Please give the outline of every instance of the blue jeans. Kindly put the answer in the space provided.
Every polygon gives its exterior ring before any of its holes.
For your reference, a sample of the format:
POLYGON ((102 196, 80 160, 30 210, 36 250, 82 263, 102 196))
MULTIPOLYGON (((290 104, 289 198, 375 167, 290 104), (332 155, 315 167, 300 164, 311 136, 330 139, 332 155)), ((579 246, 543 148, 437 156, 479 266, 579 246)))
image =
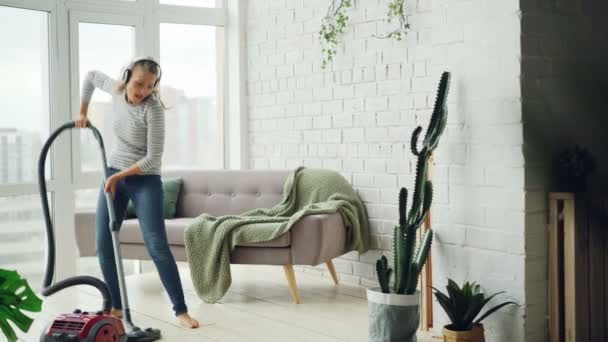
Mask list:
MULTIPOLYGON (((175 259, 170 250, 167 238, 163 212, 163 192, 161 179, 159 175, 137 175, 125 177, 117 183, 115 196, 113 201, 117 224, 120 226, 125 217, 128 200, 132 200, 140 225, 146 248, 159 273, 161 281, 170 298, 176 316, 187 312, 182 286, 175 259)), ((96 219, 96 237, 97 255, 105 281, 109 288, 113 307, 121 310, 122 307, 110 229, 109 228, 109 217, 103 183, 98 199, 96 219)), ((119 171, 110 167, 109 171, 110 175, 119 171)))

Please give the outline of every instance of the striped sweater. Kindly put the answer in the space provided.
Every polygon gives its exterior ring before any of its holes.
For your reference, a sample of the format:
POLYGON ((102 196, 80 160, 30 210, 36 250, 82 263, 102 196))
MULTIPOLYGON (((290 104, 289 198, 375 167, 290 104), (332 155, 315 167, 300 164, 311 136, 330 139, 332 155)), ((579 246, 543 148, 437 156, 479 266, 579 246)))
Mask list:
POLYGON ((89 71, 86 76, 82 88, 82 103, 89 103, 96 87, 112 95, 112 102, 115 115, 113 130, 116 137, 116 145, 109 158, 109 166, 121 170, 136 164, 141 168, 143 174, 160 174, 165 135, 164 110, 158 98, 152 95, 138 105, 131 105, 126 101, 125 92, 118 92, 119 82, 98 71, 89 71))

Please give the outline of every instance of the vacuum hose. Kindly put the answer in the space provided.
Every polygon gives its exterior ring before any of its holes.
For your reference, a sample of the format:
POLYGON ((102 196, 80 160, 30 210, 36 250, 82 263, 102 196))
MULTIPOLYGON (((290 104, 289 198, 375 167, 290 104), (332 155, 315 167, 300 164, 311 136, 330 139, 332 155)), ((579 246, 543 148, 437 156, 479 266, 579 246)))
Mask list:
MULTIPOLYGON (((38 175, 39 189, 42 200, 42 205, 46 228, 48 245, 47 252, 47 262, 43 285, 42 294, 45 296, 49 296, 66 288, 78 285, 89 285, 95 287, 100 291, 103 298, 102 309, 104 313, 109 313, 111 308, 110 294, 106 284, 98 278, 87 276, 79 276, 67 278, 51 286, 54 277, 55 261, 55 246, 54 231, 50 215, 46 186, 45 169, 45 163, 48 151, 56 138, 65 130, 75 128, 75 122, 69 122, 60 127, 52 133, 45 143, 40 154, 38 162, 38 175)), ((94 126, 89 123, 88 127, 93 133, 100 146, 102 153, 103 166, 105 179, 107 177, 107 165, 103 140, 100 133, 94 126)))

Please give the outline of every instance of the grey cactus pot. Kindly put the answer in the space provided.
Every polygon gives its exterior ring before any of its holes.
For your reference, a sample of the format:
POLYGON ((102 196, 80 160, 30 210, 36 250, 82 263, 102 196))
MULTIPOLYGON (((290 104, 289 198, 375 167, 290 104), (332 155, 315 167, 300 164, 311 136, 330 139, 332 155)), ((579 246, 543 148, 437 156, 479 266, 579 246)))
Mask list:
POLYGON ((388 293, 382 293, 380 288, 372 288, 367 290, 368 307, 369 317, 369 342, 417 342, 416 334, 420 321, 419 309, 420 301, 420 292, 418 291, 411 295, 388 293))

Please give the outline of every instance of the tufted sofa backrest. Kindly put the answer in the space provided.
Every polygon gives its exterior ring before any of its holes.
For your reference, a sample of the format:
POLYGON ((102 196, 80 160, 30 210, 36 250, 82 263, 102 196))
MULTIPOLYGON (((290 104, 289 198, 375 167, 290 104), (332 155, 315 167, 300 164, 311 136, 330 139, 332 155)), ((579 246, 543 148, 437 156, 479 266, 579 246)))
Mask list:
POLYGON ((270 208, 282 201, 284 182, 291 171, 285 170, 184 170, 180 171, 167 171, 162 173, 162 178, 177 177, 182 177, 183 185, 177 203, 176 217, 196 217, 203 213, 218 216, 232 214, 239 214, 255 208, 270 208))

